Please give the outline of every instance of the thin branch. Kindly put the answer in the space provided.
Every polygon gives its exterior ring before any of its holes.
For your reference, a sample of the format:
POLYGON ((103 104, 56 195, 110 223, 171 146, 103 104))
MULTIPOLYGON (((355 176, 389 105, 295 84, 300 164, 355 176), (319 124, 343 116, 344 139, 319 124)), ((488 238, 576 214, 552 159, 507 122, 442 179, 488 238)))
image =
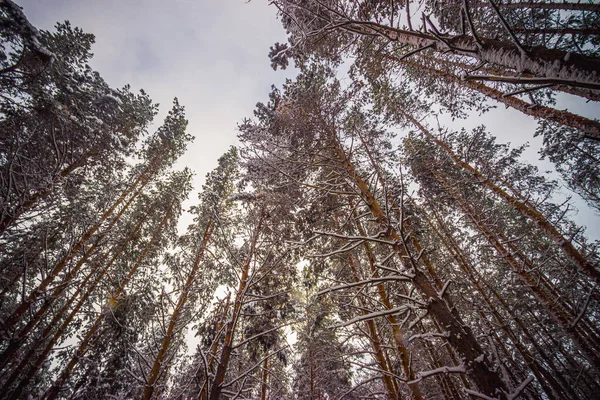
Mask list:
POLYGON ((545 84, 562 85, 586 88, 596 90, 600 90, 600 83, 580 82, 568 79, 550 78, 538 78, 534 77, 530 78, 525 78, 491 75, 474 75, 462 74, 461 79, 465 81, 475 81, 479 80, 484 81, 491 81, 518 84, 545 84))
POLYGON ((517 47, 521 53, 522 56, 526 56, 527 52, 523 47, 514 33, 509 26, 507 22, 501 13, 497 6, 493 1, 494 0, 488 0, 490 4, 501 21, 502 24, 505 29, 509 34, 514 43, 517 47))

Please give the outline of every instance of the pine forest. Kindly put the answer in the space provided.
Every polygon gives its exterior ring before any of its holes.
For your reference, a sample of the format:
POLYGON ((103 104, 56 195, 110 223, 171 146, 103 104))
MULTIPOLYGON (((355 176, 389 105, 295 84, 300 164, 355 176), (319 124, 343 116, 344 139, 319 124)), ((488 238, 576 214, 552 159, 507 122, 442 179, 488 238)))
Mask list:
MULTIPOLYGON (((96 37, 64 19, 48 31, 35 26, 23 8, 11 0, 0 2, 0 399, 223 399, 592 400, 600 397, 600 241, 575 218, 578 209, 588 210, 588 228, 600 223, 600 2, 583 0, 262 0, 288 40, 259 51, 270 72, 295 69, 297 76, 271 88, 244 117, 230 123, 238 138, 207 175, 201 188, 193 185, 194 170, 176 165, 194 141, 185 106, 176 97, 158 120, 159 107, 146 92, 130 85, 115 89, 90 65, 96 37), (477 121, 497 107, 538 124, 527 135, 538 140, 533 153, 553 167, 545 172, 527 157, 527 145, 512 145, 501 133, 512 128, 510 119, 494 130, 477 121), (177 228, 185 215, 187 228, 177 228)), ((226 7, 244 7, 243 1, 226 7)))

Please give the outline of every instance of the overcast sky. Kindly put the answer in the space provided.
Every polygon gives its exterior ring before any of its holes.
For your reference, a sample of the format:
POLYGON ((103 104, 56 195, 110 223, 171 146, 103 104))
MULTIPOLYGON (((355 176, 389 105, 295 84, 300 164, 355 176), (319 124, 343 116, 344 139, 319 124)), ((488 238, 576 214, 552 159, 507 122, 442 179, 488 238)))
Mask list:
MULTIPOLYGON (((266 100, 272 84, 280 85, 286 78, 293 78, 297 72, 293 69, 272 71, 267 55, 270 46, 276 41, 285 42, 286 35, 275 15, 275 9, 267 6, 267 1, 217 0, 16 0, 35 27, 51 30, 56 22, 66 20, 88 32, 96 35, 96 42, 92 49, 95 55, 91 64, 112 87, 121 87, 129 83, 134 91, 144 89, 161 107, 157 122, 161 121, 176 96, 186 108, 190 132, 197 138, 177 164, 177 169, 187 165, 196 172, 195 182, 196 192, 200 190, 205 174, 216 166, 217 158, 236 142, 236 126, 242 118, 251 116, 256 102, 266 100)), ((538 161, 537 153, 542 141, 532 137, 536 125, 534 120, 517 112, 499 107, 483 117, 452 123, 454 129, 463 126, 470 128, 483 123, 503 142, 509 141, 515 145, 530 142, 531 147, 526 154, 529 160, 544 170, 554 169, 550 163, 538 161)), ((579 224, 587 225, 590 237, 600 238, 600 220, 581 201, 577 201, 580 212, 575 218, 579 224)), ((600 106, 567 100, 560 105, 587 116, 600 117, 600 106)), ((197 200, 194 192, 186 206, 197 200)), ((180 228, 187 226, 187 218, 180 223, 180 228)))

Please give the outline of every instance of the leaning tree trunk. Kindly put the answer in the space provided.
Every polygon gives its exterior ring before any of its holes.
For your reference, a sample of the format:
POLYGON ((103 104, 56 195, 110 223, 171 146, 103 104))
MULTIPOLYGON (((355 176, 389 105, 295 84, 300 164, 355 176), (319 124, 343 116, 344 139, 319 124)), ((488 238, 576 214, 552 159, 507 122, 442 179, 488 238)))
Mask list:
MULTIPOLYGON (((61 389, 66 382, 81 357, 83 357, 106 316, 109 311, 102 311, 93 324, 79 345, 73 356, 61 373, 44 395, 44 400, 54 400, 59 394, 61 389)), ((124 289, 131 280, 139 268, 145 258, 155 245, 161 234, 165 225, 170 217, 170 211, 167 211, 161 221, 154 230, 151 240, 147 244, 135 263, 129 271, 126 277, 116 291, 114 292, 109 300, 110 304, 118 301, 124 289)))
POLYGON ((1 330, 6 333, 10 330, 18 323, 20 319, 30 308, 31 304, 35 302, 46 290, 50 284, 54 281, 67 265, 70 260, 81 250, 87 242, 122 202, 130 195, 139 183, 140 187, 134 196, 138 195, 143 187, 151 180, 153 175, 156 171, 153 162, 138 177, 102 215, 98 221, 90 228, 86 232, 79 240, 57 264, 44 279, 2 324, 1 330))
POLYGON ((482 94, 490 98, 516 110, 526 115, 557 123, 561 125, 573 128, 582 132, 588 137, 593 139, 600 140, 600 122, 570 112, 565 110, 560 110, 550 107, 529 103, 515 96, 507 96, 499 90, 477 81, 462 80, 452 73, 406 59, 402 60, 396 57, 389 55, 384 55, 384 57, 440 78, 447 82, 456 84, 482 94))
POLYGON ((553 224, 538 210, 534 207, 523 202, 508 193, 485 176, 479 171, 466 162, 460 159, 446 143, 438 139, 413 117, 403 110, 399 110, 406 118, 420 130, 423 134, 446 152, 456 165, 477 178, 486 187, 496 195, 504 200, 518 212, 527 217, 559 247, 564 253, 582 272, 588 276, 598 285, 600 285, 600 272, 580 251, 576 249, 571 240, 563 236, 553 224))
MULTIPOLYGON (((522 50, 516 45, 512 43, 490 38, 475 38, 464 35, 435 35, 418 31, 395 28, 374 22, 344 19, 342 20, 330 20, 331 24, 352 35, 378 36, 388 41, 411 46, 417 49, 431 49, 438 54, 449 52, 458 55, 472 58, 482 63, 488 63, 522 73, 528 73, 545 81, 565 85, 595 89, 600 89, 600 59, 580 54, 542 47, 531 47, 522 50)), ((323 32, 308 33, 309 37, 323 32)))
POLYGON ((507 240, 501 237, 483 222, 460 195, 453 190, 450 186, 434 169, 429 167, 430 171, 435 178, 457 202, 465 214, 471 221, 475 227, 486 239, 523 283, 526 287, 530 287, 533 293, 540 303, 544 305, 552 318, 562 328, 565 333, 597 369, 600 369, 600 357, 593 351, 594 345, 589 339, 576 330, 572 329, 569 317, 565 313, 548 294, 546 291, 542 290, 533 276, 526 271, 505 244, 507 240))
MULTIPOLYGON (((394 400, 398 398, 398 393, 391 374, 390 366, 385 357, 382 347, 382 342, 378 332, 377 328, 373 319, 369 319, 365 321, 368 332, 368 339, 373 349, 375 361, 376 361, 381 371, 381 377, 389 399, 394 400)), ((361 280, 351 255, 349 255, 348 260, 353 276, 355 282, 360 282, 361 280)), ((364 302, 359 298, 360 306, 363 315, 369 314, 367 313, 364 302)))
POLYGON ((129 236, 120 245, 117 250, 105 265, 99 264, 92 270, 80 284, 78 288, 68 300, 55 315, 39 337, 32 343, 28 352, 4 384, 0 389, 0 393, 10 393, 10 387, 16 382, 19 377, 22 377, 19 385, 8 398, 14 400, 20 398, 22 392, 30 381, 36 375, 40 368, 46 361, 48 356, 58 341, 63 335, 72 321, 114 263, 125 249, 128 244, 130 239, 136 235, 143 224, 144 220, 140 220, 129 236), (72 304, 83 290, 86 289, 82 296, 58 328, 52 337, 46 344, 41 353, 37 354, 40 348, 72 304), (96 276, 88 286, 88 283, 97 271, 96 276), (36 355, 33 365, 29 365, 36 355))
POLYGON ((120 219, 123 214, 142 190, 142 185, 129 199, 100 235, 96 239, 93 245, 87 248, 81 258, 72 269, 71 268, 62 281, 62 284, 57 286, 50 295, 46 297, 43 304, 27 323, 19 332, 15 337, 10 339, 8 347, 0 355, 0 370, 2 369, 10 356, 19 349, 24 340, 26 340, 31 331, 44 316, 46 313, 61 296, 68 287, 83 265, 87 260, 95 251, 107 233, 111 232, 114 226, 120 219))
MULTIPOLYGON (((415 376, 414 371, 410 364, 410 356, 405 346, 405 336, 401 331, 399 322, 395 315, 390 314, 385 316, 391 326, 397 355, 401 361, 405 375, 408 381, 415 381, 415 376)), ((369 243, 365 242, 363 245, 366 252, 371 273, 374 278, 379 278, 380 276, 376 266, 376 259, 369 243)), ((384 283, 378 283, 377 288, 379 297, 384 306, 389 310, 394 308, 389 299, 384 283)), ((414 382, 408 385, 411 393, 411 397, 415 400, 422 400, 422 395, 418 383, 414 382)), ((358 231, 361 236, 366 236, 366 232, 358 219, 354 216, 354 220, 358 231)))

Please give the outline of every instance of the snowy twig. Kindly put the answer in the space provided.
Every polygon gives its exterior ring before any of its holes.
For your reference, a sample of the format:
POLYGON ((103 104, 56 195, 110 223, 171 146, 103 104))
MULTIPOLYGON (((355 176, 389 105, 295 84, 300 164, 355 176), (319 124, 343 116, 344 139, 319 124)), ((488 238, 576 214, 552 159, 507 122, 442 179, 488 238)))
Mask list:
POLYGON ((223 389, 232 385, 241 379, 245 379, 247 376, 249 374, 257 368, 263 365, 264 360, 272 357, 276 355, 289 347, 290 347, 290 345, 286 345, 275 351, 269 353, 255 364, 249 369, 245 372, 239 375, 234 379, 231 381, 227 383, 222 384, 221 386, 223 389))
POLYGON ((416 49, 407 53, 398 59, 398 61, 401 61, 413 55, 425 50, 434 46, 434 44, 428 44, 430 45, 423 46, 416 49))
POLYGON ((463 391, 468 394, 475 397, 485 400, 498 400, 498 398, 492 397, 487 396, 483 394, 469 389, 463 388, 463 391))
POLYGON ((427 332, 429 333, 420 334, 416 334, 409 337, 408 342, 409 344, 418 339, 442 338, 447 338, 450 336, 449 332, 436 333, 432 332, 427 332))
POLYGON ((459 373, 466 374, 466 370, 464 366, 460 365, 458 366, 450 367, 446 366, 431 370, 417 373, 415 379, 406 383, 410 385, 413 384, 418 383, 422 380, 428 377, 440 374, 455 373, 459 373))
POLYGON ((438 295, 440 299, 444 296, 447 289, 452 280, 450 279, 448 280, 447 280, 442 288, 438 293, 438 295))
POLYGON ((387 276, 360 281, 355 282, 329 288, 320 291, 315 295, 321 296, 334 291, 342 290, 347 289, 353 287, 375 283, 379 283, 389 281, 409 281, 413 278, 405 276, 398 275, 396 276, 387 276))
POLYGON ((525 93, 527 93, 541 89, 555 86, 556 85, 551 83, 549 84, 540 85, 511 92, 503 94, 502 98, 503 97, 508 97, 517 95, 525 93))
POLYGON ((356 317, 348 321, 340 323, 330 326, 331 329, 334 329, 346 326, 362 321, 369 320, 380 317, 395 314, 401 313, 410 308, 405 305, 398 307, 387 310, 375 312, 356 317))

